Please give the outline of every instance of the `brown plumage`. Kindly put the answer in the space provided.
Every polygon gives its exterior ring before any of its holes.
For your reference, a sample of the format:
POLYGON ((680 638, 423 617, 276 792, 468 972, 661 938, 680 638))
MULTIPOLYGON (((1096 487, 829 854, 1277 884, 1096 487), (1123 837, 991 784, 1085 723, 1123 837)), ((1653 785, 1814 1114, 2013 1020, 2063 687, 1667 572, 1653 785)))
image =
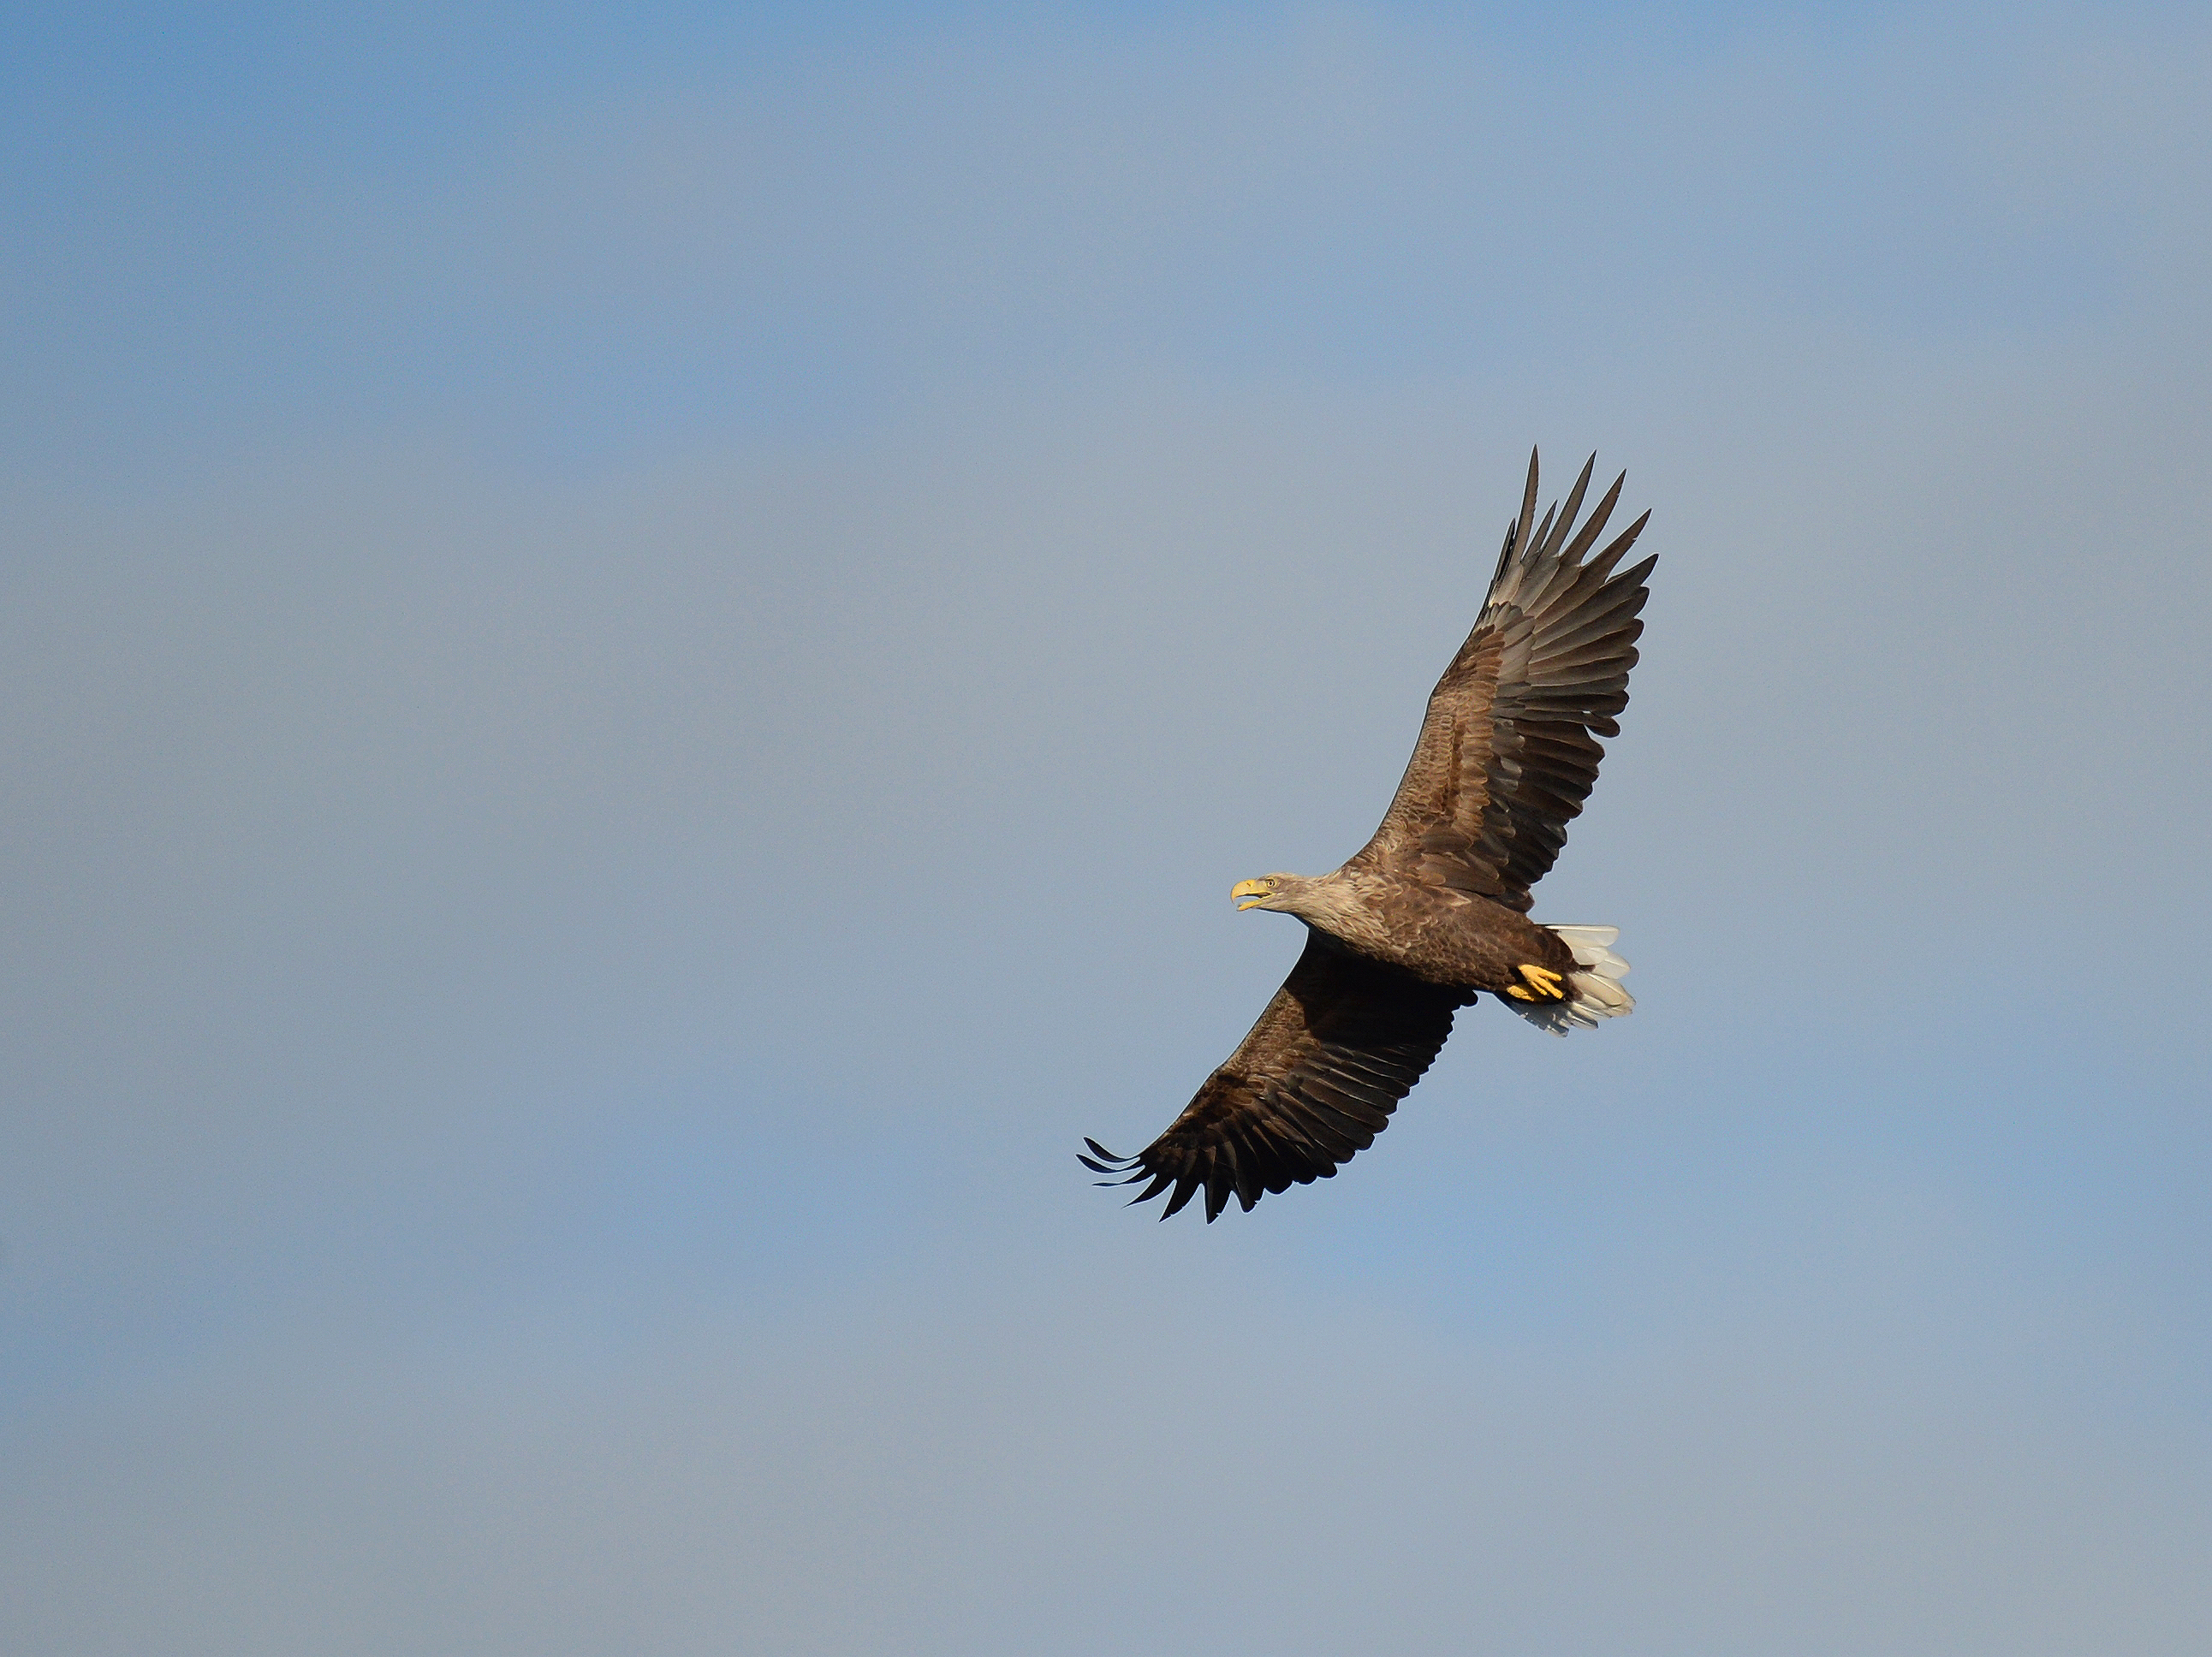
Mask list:
POLYGON ((1475 626, 1435 688, 1406 774, 1375 836, 1335 872, 1316 878, 1278 874, 1238 885, 1242 905, 1293 913, 1309 927, 1305 950, 1249 1034, 1160 1138, 1133 1158, 1116 1158, 1092 1139, 1079 1161, 1115 1184, 1145 1183, 1133 1202, 1170 1193, 1164 1219, 1203 1191, 1209 1223, 1233 1195, 1248 1211, 1263 1193, 1324 1178, 1370 1144, 1443 1047, 1457 1010, 1486 992, 1556 1034, 1629 1011, 1610 928, 1543 926, 1527 919, 1531 888, 1552 866, 1592 786, 1603 751, 1596 736, 1617 736, 1654 557, 1613 574, 1650 517, 1648 512, 1588 561, 1626 479, 1617 479, 1579 530, 1574 525, 1595 464, 1593 455, 1562 507, 1534 523, 1539 470, 1533 452, 1523 499, 1475 626))

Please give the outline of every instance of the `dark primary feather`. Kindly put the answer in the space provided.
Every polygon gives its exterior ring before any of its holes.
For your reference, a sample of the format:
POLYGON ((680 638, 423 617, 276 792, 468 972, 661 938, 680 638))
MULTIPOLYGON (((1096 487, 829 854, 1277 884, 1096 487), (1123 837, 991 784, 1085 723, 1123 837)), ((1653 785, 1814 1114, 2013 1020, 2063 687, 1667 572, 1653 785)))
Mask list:
POLYGON ((1521 513, 1506 537, 1486 602, 1471 633, 1433 691, 1417 744, 1396 795, 1374 838, 1347 865, 1478 893, 1524 913, 1531 905, 1529 889, 1553 865, 1594 784, 1603 750, 1595 736, 1618 735, 1617 716, 1624 707, 1653 557, 1615 575, 1613 569, 1642 531, 1648 512, 1588 562, 1583 560, 1612 514, 1626 476, 1613 482, 1578 531, 1574 525, 1595 464, 1592 456, 1562 507, 1534 524, 1539 470, 1533 453, 1521 513))
POLYGON ((1202 1189, 1209 1223, 1233 1195, 1248 1212, 1263 1194, 1329 1176, 1383 1130, 1396 1104, 1431 1065, 1449 1032, 1455 1010, 1472 998, 1462 992, 1426 984, 1398 969, 1351 955, 1320 934, 1312 934, 1298 962, 1236 1053, 1208 1078, 1183 1112, 1154 1143, 1133 1158, 1117 1158, 1093 1140, 1081 1162, 1116 1185, 1149 1181, 1133 1200, 1144 1201, 1173 1189, 1162 1218, 1178 1211, 1202 1189))

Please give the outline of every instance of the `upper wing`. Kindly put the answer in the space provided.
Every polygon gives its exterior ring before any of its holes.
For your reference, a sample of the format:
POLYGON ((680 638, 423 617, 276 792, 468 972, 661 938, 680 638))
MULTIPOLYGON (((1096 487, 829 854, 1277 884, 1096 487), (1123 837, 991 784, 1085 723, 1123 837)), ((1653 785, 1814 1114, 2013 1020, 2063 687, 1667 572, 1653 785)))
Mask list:
POLYGON ((1578 531, 1574 527, 1595 458, 1587 464, 1565 503, 1531 531, 1539 476, 1533 452, 1522 512, 1508 536, 1483 610, 1468 638, 1433 690, 1415 750, 1390 808, 1370 842, 1348 863, 1480 894, 1524 913, 1532 904, 1528 889, 1551 868, 1594 783, 1603 750, 1592 733, 1616 736, 1648 591, 1644 584, 1656 556, 1614 576, 1612 569, 1641 533, 1648 512, 1586 564, 1582 561, 1608 519, 1626 476, 1616 481, 1578 531))
POLYGON ((1208 1079, 1164 1133, 1134 1158, 1117 1158, 1092 1139, 1081 1162, 1097 1173, 1125 1176, 1102 1183, 1152 1182, 1133 1201, 1144 1201, 1175 1187, 1162 1218, 1178 1211, 1202 1186, 1209 1224, 1234 1194, 1248 1212, 1262 1194, 1330 1175, 1383 1130, 1395 1105, 1428 1068, 1449 1033, 1455 1010, 1468 998, 1350 954, 1314 933, 1298 962, 1239 1047, 1208 1079))

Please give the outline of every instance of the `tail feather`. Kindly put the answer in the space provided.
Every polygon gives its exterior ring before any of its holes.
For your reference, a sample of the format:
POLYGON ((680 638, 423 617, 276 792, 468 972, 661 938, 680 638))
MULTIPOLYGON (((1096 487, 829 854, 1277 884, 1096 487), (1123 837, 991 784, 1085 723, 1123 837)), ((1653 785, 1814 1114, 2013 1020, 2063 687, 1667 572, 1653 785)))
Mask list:
POLYGON ((1573 1028, 1592 1029, 1601 1019, 1625 1016, 1633 1010, 1633 999, 1618 981, 1629 972, 1629 963, 1609 947, 1619 938, 1619 928, 1607 926, 1553 926, 1549 928, 1567 944, 1580 969, 1567 974, 1568 998, 1553 1003, 1508 1002, 1514 1011, 1530 1022, 1563 1037, 1573 1028))

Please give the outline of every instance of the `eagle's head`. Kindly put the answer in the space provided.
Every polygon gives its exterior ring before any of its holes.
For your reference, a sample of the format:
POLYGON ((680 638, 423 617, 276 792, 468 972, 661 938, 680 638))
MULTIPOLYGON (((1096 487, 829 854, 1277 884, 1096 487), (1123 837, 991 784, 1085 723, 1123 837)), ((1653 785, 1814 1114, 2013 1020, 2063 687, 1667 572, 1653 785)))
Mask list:
POLYGON ((1239 911, 1256 907, 1294 913, 1299 912, 1299 897, 1313 883, 1306 877, 1285 873, 1278 873, 1238 883, 1231 892, 1239 911))

